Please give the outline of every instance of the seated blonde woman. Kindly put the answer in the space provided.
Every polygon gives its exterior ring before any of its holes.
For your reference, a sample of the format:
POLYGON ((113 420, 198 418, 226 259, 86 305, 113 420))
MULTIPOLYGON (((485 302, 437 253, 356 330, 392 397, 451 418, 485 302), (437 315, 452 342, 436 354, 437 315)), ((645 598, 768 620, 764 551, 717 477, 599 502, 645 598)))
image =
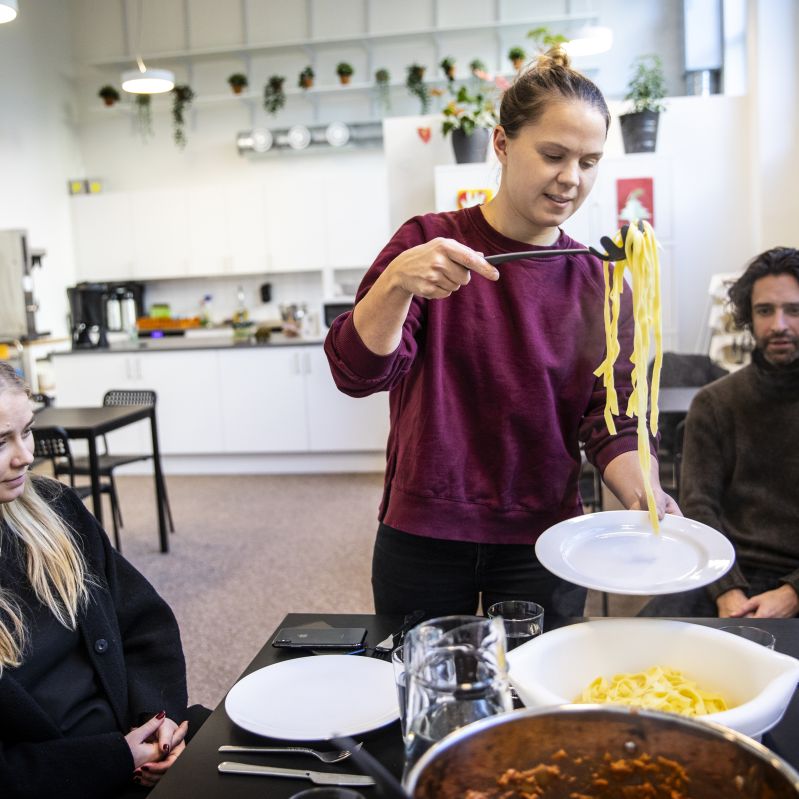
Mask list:
POLYGON ((0 361, 0 787, 2 799, 82 799, 120 797, 154 785, 184 750, 189 725, 199 724, 209 711, 202 707, 187 708, 185 665, 177 623, 171 610, 142 575, 113 549, 104 531, 73 492, 59 482, 31 474, 34 417, 27 389, 10 366, 0 361))

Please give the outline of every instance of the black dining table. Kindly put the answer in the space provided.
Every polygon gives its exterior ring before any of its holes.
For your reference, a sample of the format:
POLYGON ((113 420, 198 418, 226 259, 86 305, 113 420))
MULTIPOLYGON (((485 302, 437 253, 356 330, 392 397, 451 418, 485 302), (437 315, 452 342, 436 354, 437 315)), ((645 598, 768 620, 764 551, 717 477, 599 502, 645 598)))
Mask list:
POLYGON ((42 427, 62 427, 70 439, 87 440, 90 477, 92 492, 93 512, 99 523, 103 525, 103 515, 100 486, 99 461, 96 438, 142 420, 149 420, 151 435, 157 513, 158 517, 160 550, 165 553, 170 551, 166 525, 164 480, 161 465, 155 406, 133 405, 132 406, 46 407, 36 413, 36 425, 42 427))
MULTIPOLYGON (((349 759, 330 767, 307 755, 252 755, 217 752, 219 745, 229 744, 259 746, 280 745, 280 741, 261 737, 238 728, 227 716, 222 701, 196 734, 184 752, 151 793, 152 799, 239 799, 287 799, 300 791, 314 787, 310 781, 287 778, 222 774, 217 771, 218 764, 225 760, 340 773, 362 773, 349 759)), ((292 614, 287 615, 276 629, 323 624, 333 627, 365 627, 367 631, 366 645, 372 647, 401 625, 402 617, 344 614, 292 614)), ((403 746, 399 721, 357 737, 367 750, 397 777, 401 777, 403 766, 403 746)), ((797 691, 780 723, 764 737, 764 743, 778 753, 795 768, 799 769, 799 694, 797 691)), ((799 619, 773 620, 757 620, 757 625, 775 634, 777 650, 799 658, 799 619)), ((301 651, 273 648, 273 634, 240 677, 266 666, 306 654, 301 651)), ((586 619, 547 618, 547 628, 552 629, 586 619)), ((714 626, 729 624, 729 619, 686 619, 692 622, 714 626)), ((374 787, 354 788, 368 797, 378 794, 374 787)), ((298 745, 297 741, 287 741, 287 745, 298 745)), ((321 742, 317 748, 331 748, 321 742)))

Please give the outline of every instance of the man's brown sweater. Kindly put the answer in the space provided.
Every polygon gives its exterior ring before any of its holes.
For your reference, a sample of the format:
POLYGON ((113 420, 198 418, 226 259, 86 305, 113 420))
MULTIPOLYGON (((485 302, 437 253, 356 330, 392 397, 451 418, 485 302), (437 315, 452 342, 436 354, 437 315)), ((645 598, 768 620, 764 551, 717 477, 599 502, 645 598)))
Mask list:
POLYGON ((684 515, 724 532, 736 548, 736 563, 731 571, 708 588, 712 599, 737 586, 747 591, 746 569, 768 570, 778 575, 781 582, 790 584, 799 594, 799 361, 787 367, 772 367, 757 349, 750 365, 705 387, 694 399, 687 417, 680 503, 684 515))

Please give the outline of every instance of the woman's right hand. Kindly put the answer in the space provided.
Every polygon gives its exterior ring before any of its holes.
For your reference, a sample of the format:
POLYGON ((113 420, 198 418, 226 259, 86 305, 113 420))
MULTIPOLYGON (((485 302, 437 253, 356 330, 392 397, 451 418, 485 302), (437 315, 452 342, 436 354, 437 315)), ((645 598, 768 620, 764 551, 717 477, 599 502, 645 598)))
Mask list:
POLYGON ((484 259, 482 254, 453 239, 439 237, 425 243, 411 248, 398 255, 388 266, 385 272, 392 285, 401 289, 408 294, 428 299, 439 299, 446 298, 463 286, 469 283, 473 271, 490 280, 498 280, 499 272, 484 259))
POLYGON ((163 756, 156 733, 164 722, 166 717, 163 712, 155 716, 139 727, 135 727, 125 736, 125 740, 129 747, 134 761, 134 768, 138 768, 146 763, 159 760, 163 756))

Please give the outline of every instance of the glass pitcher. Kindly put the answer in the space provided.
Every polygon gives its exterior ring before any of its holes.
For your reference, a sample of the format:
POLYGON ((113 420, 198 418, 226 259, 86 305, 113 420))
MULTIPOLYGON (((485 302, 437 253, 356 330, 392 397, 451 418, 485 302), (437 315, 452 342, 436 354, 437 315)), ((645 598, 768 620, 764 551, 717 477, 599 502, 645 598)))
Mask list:
POLYGON ((424 622, 415 628, 406 636, 403 647, 406 670, 406 703, 405 750, 406 770, 410 768, 428 748, 451 732, 479 719, 513 710, 507 672, 505 630, 501 619, 490 619, 474 616, 447 616, 424 622))

